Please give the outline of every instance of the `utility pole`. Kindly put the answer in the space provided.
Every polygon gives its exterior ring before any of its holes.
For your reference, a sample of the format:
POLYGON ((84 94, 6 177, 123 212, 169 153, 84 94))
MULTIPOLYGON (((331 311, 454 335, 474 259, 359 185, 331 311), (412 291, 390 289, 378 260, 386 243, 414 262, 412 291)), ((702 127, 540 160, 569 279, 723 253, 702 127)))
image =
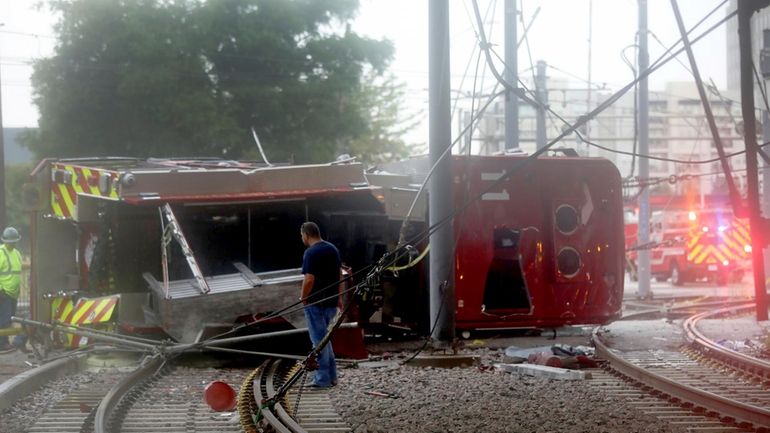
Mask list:
POLYGON ((435 170, 429 181, 429 226, 438 228, 430 235, 430 306, 431 338, 434 343, 449 343, 455 338, 455 315, 453 237, 453 220, 444 221, 451 215, 453 209, 452 196, 452 160, 451 153, 442 158, 443 153, 451 144, 450 69, 449 36, 449 9, 448 0, 429 0, 429 148, 431 165, 435 165, 435 170))
MULTIPOLYGON (((591 112, 592 108, 592 0, 589 0, 588 12, 589 16, 588 27, 588 41, 587 39, 588 47, 587 84, 587 97, 586 104, 587 102, 586 113, 591 112)), ((590 140, 590 119, 585 125, 585 135, 586 139, 590 140)), ((589 153, 590 151, 590 146, 586 146, 589 153)))
POLYGON ((744 123, 744 134, 746 157, 748 200, 749 219, 752 244, 752 259, 754 279, 757 321, 768 321, 768 309, 764 265, 763 250, 767 236, 764 229, 768 222, 761 215, 759 199, 758 166, 757 162, 758 150, 755 113, 751 37, 751 26, 750 19, 756 8, 767 6, 767 1, 762 2, 752 1, 737 2, 740 63, 741 106, 744 123))
MULTIPOLYGON (((649 96, 648 81, 646 77, 639 81, 638 114, 638 132, 639 136, 638 147, 639 154, 643 157, 638 158, 639 162, 639 177, 643 181, 649 178, 649 161, 646 157, 649 153, 649 96)), ((646 71, 649 67, 647 13, 647 0, 638 0, 638 23, 639 41, 638 62, 640 74, 646 71)), ((650 249, 640 249, 638 253, 638 287, 637 296, 642 299, 648 299, 653 296, 650 286, 651 273, 650 266, 650 249)), ((649 188, 644 186, 639 196, 638 235, 638 245, 647 245, 650 240, 649 223, 651 214, 649 200, 649 188)))
MULTIPOLYGON (((517 0, 505 0, 505 13, 504 17, 505 37, 505 80, 512 86, 518 88, 518 74, 517 70, 518 66, 517 50, 518 46, 517 25, 517 0)), ((506 90, 505 97, 505 150, 519 149, 519 143, 518 120, 519 114, 518 99, 517 95, 509 90, 506 90)))
MULTIPOLYGON (((762 170, 762 217, 766 218, 770 217, 770 165, 767 165, 763 160, 762 164, 764 168, 762 170)), ((770 143, 770 113, 766 109, 762 111, 762 140, 766 143, 770 143)), ((770 248, 765 247, 763 252, 764 261, 765 275, 770 275, 770 248)))
MULTIPOLYGON (((5 157, 4 131, 2 109, 2 94, 1 65, 0 68, 0 230, 2 230, 6 227, 8 222, 7 218, 6 195, 6 178, 5 157)), ((4 23, 0 23, 0 27, 4 27, 4 23)))
POLYGON ((6 180, 5 157, 4 132, 3 123, 2 108, 1 71, 0 74, 0 231, 7 226, 6 192, 6 180))
POLYGON ((538 150, 546 146, 547 142, 545 114, 548 101, 546 83, 546 69, 547 65, 545 61, 539 60, 536 65, 536 75, 535 80, 537 101, 539 104, 536 110, 536 146, 538 150))
MULTIPOLYGON (((764 80, 770 79, 770 29, 763 29, 763 47, 760 53, 760 71, 764 80)), ((762 173, 763 180, 762 195, 762 211, 764 219, 770 217, 770 165, 764 162, 762 173)), ((768 112, 768 107, 763 107, 762 114, 763 112, 762 130, 764 143, 770 143, 770 112, 768 112)), ((765 248, 763 252, 764 256, 764 265, 765 275, 770 275, 770 249, 765 248)))

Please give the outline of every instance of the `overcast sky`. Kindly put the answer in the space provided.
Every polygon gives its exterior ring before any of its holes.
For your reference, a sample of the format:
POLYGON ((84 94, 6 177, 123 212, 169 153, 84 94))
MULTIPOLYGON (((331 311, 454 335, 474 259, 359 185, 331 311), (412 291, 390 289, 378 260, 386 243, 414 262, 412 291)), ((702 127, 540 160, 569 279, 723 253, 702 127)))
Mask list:
MULTIPOLYGON (((2 77, 2 105, 4 126, 36 126, 38 113, 32 102, 30 79, 30 60, 51 55, 55 43, 52 27, 55 19, 46 8, 36 9, 37 0, 0 0, 0 61, 2 77)), ((361 8, 353 26, 354 30, 372 37, 391 39, 397 51, 390 70, 406 84, 409 91, 408 110, 421 111, 427 120, 428 54, 428 0, 361 0, 361 8)), ((532 61, 543 60, 556 68, 548 71, 549 76, 569 78, 576 87, 585 86, 588 75, 589 0, 518 0, 523 20, 528 23, 539 8, 528 35, 532 61)), ((632 79, 631 72, 621 58, 623 48, 634 44, 637 27, 637 0, 593 0, 591 81, 615 90, 632 79)), ((477 45, 472 2, 468 0, 450 0, 452 88, 467 91, 471 90, 476 58, 473 51, 477 45), (468 74, 463 74, 470 61, 472 65, 468 74)), ((669 0, 649 0, 650 58, 654 60, 679 37, 669 0)), ((712 78, 720 88, 725 88, 725 29, 721 28, 697 44, 695 52, 703 78, 712 78)), ((503 56, 503 0, 478 0, 482 15, 489 15, 485 28, 496 50, 503 56)), ((678 0, 686 23, 689 28, 721 2, 712 0, 678 0)), ((689 73, 680 63, 672 62, 651 77, 650 89, 662 89, 666 82, 691 80, 689 73)), ((523 76, 530 73, 530 55, 523 44, 519 51, 519 68, 523 76)), ((413 140, 424 141, 427 127, 416 130, 413 140)), ((706 23, 712 23, 726 15, 723 8, 706 23)), ((486 71, 484 77, 487 89, 493 82, 493 77, 486 71)), ((633 59, 634 51, 630 48, 626 53, 633 59)), ((686 56, 681 56, 682 62, 687 63, 686 56)))

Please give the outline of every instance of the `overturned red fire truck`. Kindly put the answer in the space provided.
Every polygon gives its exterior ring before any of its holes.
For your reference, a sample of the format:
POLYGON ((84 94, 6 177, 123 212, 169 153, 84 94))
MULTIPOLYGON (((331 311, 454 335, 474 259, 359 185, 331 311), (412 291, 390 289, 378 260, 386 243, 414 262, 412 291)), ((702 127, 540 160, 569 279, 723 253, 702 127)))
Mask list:
MULTIPOLYGON (((34 319, 86 325, 110 320, 125 333, 157 326, 178 341, 195 342, 246 317, 269 315, 295 303, 302 276, 299 267, 303 250, 298 227, 306 220, 318 221, 324 236, 339 247, 345 263, 356 269, 364 269, 397 245, 401 224, 415 196, 421 171, 409 168, 425 163, 418 159, 387 167, 397 175, 365 175, 362 165, 354 162, 278 166, 214 159, 164 159, 96 158, 90 159, 44 160, 37 166, 25 188, 26 204, 31 213, 32 279, 31 311, 34 319)), ((524 161, 524 155, 454 158, 456 208, 477 195, 481 197, 453 219, 457 242, 455 274, 457 329, 552 327, 568 324, 604 323, 619 317, 623 288, 623 218, 620 177, 613 164, 603 159, 557 156, 524 161), (493 181, 508 176, 493 189, 486 191, 493 181)), ((385 270, 379 287, 357 299, 359 322, 423 330, 428 321, 426 246, 424 197, 420 197, 410 218, 409 233, 418 254, 385 270)), ((301 311, 282 316, 287 323, 303 326, 301 311)))
MULTIPOLYGON (((458 156, 453 160, 455 208, 460 208, 468 201, 471 205, 453 219, 456 242, 455 265, 456 327, 463 330, 539 327, 548 328, 571 324, 605 323, 619 317, 624 285, 624 236, 621 179, 616 167, 606 159, 559 156, 532 158, 520 155, 458 156)), ((413 182, 422 183, 429 170, 427 158, 386 165, 387 170, 408 175, 413 182)), ((426 287, 414 281, 410 284, 403 278, 400 285, 426 287)), ((411 293, 404 288, 399 293, 411 293)))

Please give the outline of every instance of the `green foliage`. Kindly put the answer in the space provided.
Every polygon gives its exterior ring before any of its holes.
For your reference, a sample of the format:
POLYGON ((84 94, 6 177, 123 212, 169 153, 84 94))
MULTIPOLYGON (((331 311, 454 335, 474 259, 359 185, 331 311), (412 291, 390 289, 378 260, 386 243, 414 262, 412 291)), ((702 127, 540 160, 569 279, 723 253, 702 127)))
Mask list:
POLYGON ((382 162, 404 158, 409 155, 409 149, 401 137, 419 123, 419 119, 415 116, 410 120, 403 120, 401 112, 401 105, 405 96, 405 85, 397 83, 394 77, 389 76, 378 81, 378 77, 371 76, 367 79, 363 89, 358 96, 363 99, 360 104, 371 108, 371 120, 366 127, 365 133, 351 141, 344 151, 349 154, 360 156, 362 161, 368 163, 382 162))
POLYGON ((380 86, 369 84, 383 76, 394 49, 390 43, 362 37, 348 30, 340 31, 352 18, 358 6, 358 0, 58 0, 48 3, 62 17, 56 28, 59 41, 53 57, 36 62, 33 77, 35 100, 41 112, 38 131, 24 137, 25 143, 40 156, 220 156, 235 158, 258 155, 249 129, 254 126, 270 160, 283 161, 292 158, 299 162, 329 161, 340 152, 368 152, 356 155, 371 160, 404 153, 404 144, 399 138, 398 108, 404 91, 391 79, 383 79, 380 86))
POLYGON ((7 225, 15 227, 24 233, 28 233, 29 221, 29 216, 23 211, 23 195, 22 190, 29 174, 33 170, 33 165, 23 164, 16 164, 18 165, 6 166, 5 174, 7 225))

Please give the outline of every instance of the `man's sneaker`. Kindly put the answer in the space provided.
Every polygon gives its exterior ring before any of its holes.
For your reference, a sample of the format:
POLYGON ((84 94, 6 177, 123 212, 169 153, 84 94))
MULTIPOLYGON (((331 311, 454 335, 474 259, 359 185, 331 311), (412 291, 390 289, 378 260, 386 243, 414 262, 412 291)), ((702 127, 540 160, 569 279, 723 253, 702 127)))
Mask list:
POLYGON ((0 345, 0 354, 5 354, 10 353, 15 351, 15 348, 13 347, 9 344, 3 344, 5 345, 0 345))

